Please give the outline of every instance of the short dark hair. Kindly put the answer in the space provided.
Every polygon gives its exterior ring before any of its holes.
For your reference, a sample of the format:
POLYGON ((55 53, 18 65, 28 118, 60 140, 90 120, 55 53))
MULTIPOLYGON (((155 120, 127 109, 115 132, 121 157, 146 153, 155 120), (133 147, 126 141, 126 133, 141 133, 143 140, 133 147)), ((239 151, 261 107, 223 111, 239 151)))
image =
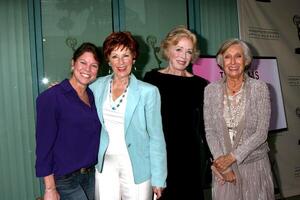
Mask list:
POLYGON ((122 49, 127 48, 130 50, 133 56, 133 59, 136 59, 138 56, 138 45, 137 43, 130 32, 126 31, 122 32, 114 32, 109 35, 105 40, 103 44, 103 50, 105 59, 108 61, 108 58, 112 51, 117 48, 121 47, 122 49))
POLYGON ((94 59, 100 64, 100 60, 101 56, 100 51, 98 47, 92 43, 88 42, 85 42, 83 43, 74 51, 73 56, 72 58, 74 62, 83 54, 86 52, 89 52, 93 54, 94 55, 94 59))

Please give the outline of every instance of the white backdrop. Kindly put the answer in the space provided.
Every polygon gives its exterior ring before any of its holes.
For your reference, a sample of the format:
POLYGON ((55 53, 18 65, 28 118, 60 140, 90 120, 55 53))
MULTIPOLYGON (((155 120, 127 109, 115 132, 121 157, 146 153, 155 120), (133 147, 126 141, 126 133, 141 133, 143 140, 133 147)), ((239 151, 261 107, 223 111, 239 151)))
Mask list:
POLYGON ((278 180, 280 188, 284 197, 286 197, 300 194, 300 103, 300 52, 298 52, 300 47, 300 0, 270 0, 266 1, 244 0, 238 0, 240 35, 241 38, 253 46, 254 50, 256 56, 272 56, 277 57, 279 73, 281 83, 288 128, 286 131, 282 131, 272 135, 270 139, 271 153, 275 159, 276 163, 276 176, 278 180))

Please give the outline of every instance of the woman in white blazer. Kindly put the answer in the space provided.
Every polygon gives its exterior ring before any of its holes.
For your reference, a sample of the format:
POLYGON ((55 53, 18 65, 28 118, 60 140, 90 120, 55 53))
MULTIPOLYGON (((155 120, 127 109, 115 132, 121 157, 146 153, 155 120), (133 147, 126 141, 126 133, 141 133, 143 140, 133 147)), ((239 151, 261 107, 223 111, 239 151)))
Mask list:
POLYGON ((137 44, 129 32, 114 32, 107 37, 103 44, 104 56, 113 70, 113 74, 103 77, 98 78, 90 87, 94 93, 97 110, 102 126, 98 159, 98 164, 96 167, 96 199, 115 200, 151 200, 154 192, 159 198, 166 185, 167 170, 166 151, 166 147, 162 127, 160 104, 161 106, 159 90, 154 86, 136 79, 136 77, 131 73, 132 67, 138 55, 137 50, 137 44))

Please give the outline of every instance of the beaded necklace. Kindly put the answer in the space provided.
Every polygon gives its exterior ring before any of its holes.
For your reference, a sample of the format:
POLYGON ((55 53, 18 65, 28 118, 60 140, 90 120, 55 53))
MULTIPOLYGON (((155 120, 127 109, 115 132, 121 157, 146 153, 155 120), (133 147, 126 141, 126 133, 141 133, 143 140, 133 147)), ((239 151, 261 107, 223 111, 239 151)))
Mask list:
POLYGON ((229 128, 235 127, 238 120, 236 120, 240 117, 242 110, 243 105, 244 107, 244 94, 245 92, 243 88, 239 91, 240 93, 240 94, 238 93, 233 96, 231 96, 231 100, 227 92, 226 93, 226 98, 228 110, 229 115, 230 119, 229 121, 231 126, 229 128), (234 101, 236 102, 233 102, 234 101))
POLYGON ((128 89, 129 83, 129 81, 123 93, 119 99, 118 104, 117 102, 116 106, 112 99, 112 83, 113 79, 111 79, 110 82, 110 91, 109 96, 111 109, 114 110, 116 110, 119 106, 120 108, 120 106, 124 99, 126 95, 128 89))
POLYGON ((227 105, 225 106, 227 107, 228 119, 226 120, 227 126, 232 143, 235 139, 236 133, 236 128, 242 115, 243 115, 243 111, 245 106, 245 100, 246 100, 245 96, 244 83, 243 83, 239 92, 238 92, 231 97, 233 99, 230 99, 226 87, 224 88, 225 92, 226 100, 227 105), (232 101, 235 101, 235 103, 232 103, 232 101))

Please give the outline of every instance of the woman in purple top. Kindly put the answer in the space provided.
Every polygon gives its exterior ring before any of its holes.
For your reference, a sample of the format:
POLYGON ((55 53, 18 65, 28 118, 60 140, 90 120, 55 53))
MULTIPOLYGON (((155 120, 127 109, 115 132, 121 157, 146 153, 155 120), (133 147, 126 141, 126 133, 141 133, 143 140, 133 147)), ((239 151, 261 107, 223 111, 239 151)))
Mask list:
POLYGON ((98 48, 94 45, 90 43, 84 43, 74 52, 71 65, 72 74, 70 80, 67 79, 45 91, 38 96, 36 103, 37 116, 36 125, 36 176, 43 177, 45 186, 44 200, 53 200, 66 199, 71 200, 75 199, 88 200, 94 199, 94 190, 95 186, 94 173, 94 166, 97 162, 101 125, 97 115, 93 94, 87 85, 95 80, 97 75, 100 59, 98 48))

